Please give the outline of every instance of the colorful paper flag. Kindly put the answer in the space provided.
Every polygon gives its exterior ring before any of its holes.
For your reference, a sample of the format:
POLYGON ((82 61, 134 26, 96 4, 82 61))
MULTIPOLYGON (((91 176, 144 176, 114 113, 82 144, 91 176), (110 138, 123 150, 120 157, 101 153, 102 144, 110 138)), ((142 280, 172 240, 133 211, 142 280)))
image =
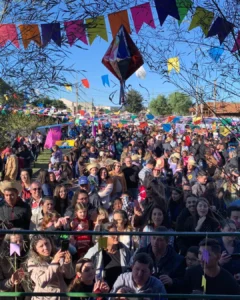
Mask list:
POLYGON ((211 37, 217 35, 218 35, 218 37, 221 45, 223 43, 225 39, 233 29, 234 28, 234 24, 230 22, 229 22, 223 18, 219 17, 214 21, 214 22, 211 27, 207 35, 207 37, 211 37))
POLYGON ((168 67, 168 73, 170 73, 173 68, 178 74, 180 71, 180 64, 179 59, 178 57, 174 57, 167 60, 169 61, 167 63, 168 67))
POLYGON ((31 41, 34 41, 40 48, 41 44, 41 38, 39 28, 37 24, 34 24, 30 25, 19 25, 19 27, 22 37, 23 44, 25 49, 27 48, 31 41))
POLYGON ((180 18, 179 22, 178 20, 179 25, 181 24, 188 12, 191 8, 193 4, 193 1, 191 0, 176 0, 176 3, 178 10, 180 18))
POLYGON ((101 75, 102 81, 102 82, 104 86, 107 85, 110 87, 109 79, 108 75, 103 75, 102 77, 101 75))
POLYGON ((83 20, 74 20, 76 21, 72 21, 64 22, 64 26, 66 31, 66 34, 68 39, 68 43, 69 43, 71 47, 77 39, 78 41, 78 39, 87 45, 88 45, 88 43, 86 33, 86 29, 83 20))
POLYGON ((175 19, 180 20, 180 18, 178 10, 176 3, 176 0, 154 0, 157 12, 160 22, 161 26, 162 26, 166 19, 168 15, 174 17, 175 19))
POLYGON ((239 30, 238 35, 236 39, 236 41, 233 48, 231 52, 233 52, 233 53, 240 49, 240 32, 239 30))
POLYGON ((131 33, 129 20, 128 15, 128 14, 127 10, 124 10, 114 13, 108 15, 108 17, 110 25, 113 38, 115 37, 119 30, 122 24, 124 26, 126 30, 129 34, 131 33))
POLYGON ((148 1, 147 3, 141 4, 137 6, 130 8, 134 24, 136 32, 138 33, 140 30, 143 24, 144 23, 145 23, 151 27, 154 28, 156 28, 153 17, 150 4, 148 1))
POLYGON ((58 23, 41 24, 42 38, 42 47, 45 47, 51 40, 52 39, 60 48, 61 46, 61 32, 60 23, 56 22, 58 23))
POLYGON ((101 17, 94 18, 90 18, 85 20, 86 24, 86 28, 90 45, 91 45, 97 36, 99 36, 106 41, 108 41, 108 38, 106 29, 106 25, 105 20, 103 16, 99 16, 101 17))
POLYGON ((65 89, 68 91, 72 92, 72 86, 70 85, 64 85, 65 89))
POLYGON ((205 263, 208 264, 209 262, 209 253, 207 249, 204 249, 202 254, 202 258, 205 263))
POLYGON ((20 255, 20 245, 15 243, 10 243, 10 256, 11 256, 16 253, 19 257, 20 255))
POLYGON ((208 52, 211 58, 217 63, 219 60, 224 51, 224 48, 222 47, 213 47, 215 48, 211 48, 208 52))
POLYGON ((201 7, 197 7, 192 19, 191 23, 188 30, 190 31, 191 30, 197 27, 201 27, 201 28, 204 33, 206 37, 209 29, 214 17, 214 13, 205 9, 201 7))
POLYGON ((16 48, 18 48, 20 47, 18 37, 17 28, 16 30, 16 25, 12 24, 1 24, 0 27, 0 47, 4 47, 8 41, 12 41, 10 42, 13 43, 16 48))
POLYGON ((143 66, 141 66, 136 72, 136 76, 141 79, 142 79, 142 80, 146 78, 146 72, 143 66))
POLYGON ((202 286, 203 288, 204 293, 206 293, 206 282, 207 284, 205 275, 203 275, 202 278, 201 288, 202 286))
POLYGON ((82 79, 81 81, 82 83, 85 88, 89 88, 90 86, 88 79, 82 79))

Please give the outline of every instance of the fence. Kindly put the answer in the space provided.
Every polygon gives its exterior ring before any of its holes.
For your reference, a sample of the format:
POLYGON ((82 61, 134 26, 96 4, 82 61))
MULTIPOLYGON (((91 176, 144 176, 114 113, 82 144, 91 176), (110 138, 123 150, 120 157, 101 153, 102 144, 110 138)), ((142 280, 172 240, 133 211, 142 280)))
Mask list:
MULTIPOLYGON (((84 297, 90 297, 97 298, 95 297, 118 298, 119 296, 132 299, 130 298, 151 298, 158 299, 165 298, 172 299, 214 299, 240 299, 240 295, 220 295, 214 294, 210 295, 204 294, 161 294, 157 293, 137 294, 125 294, 109 293, 105 294, 93 293, 71 292, 61 293, 50 293, 18 292, 0 292, 0 297, 25 297, 29 296, 44 297, 50 296, 55 297, 69 297, 75 298, 84 297)), ((123 235, 136 236, 195 236, 209 237, 214 238, 224 236, 240 236, 240 232, 174 232, 109 232, 87 231, 83 231, 79 232, 75 231, 42 231, 20 230, 0 230, 0 235, 9 234, 15 234, 28 235, 33 234, 52 235, 63 235, 67 236, 72 235, 81 235, 108 236, 112 235, 117 236, 123 235)))

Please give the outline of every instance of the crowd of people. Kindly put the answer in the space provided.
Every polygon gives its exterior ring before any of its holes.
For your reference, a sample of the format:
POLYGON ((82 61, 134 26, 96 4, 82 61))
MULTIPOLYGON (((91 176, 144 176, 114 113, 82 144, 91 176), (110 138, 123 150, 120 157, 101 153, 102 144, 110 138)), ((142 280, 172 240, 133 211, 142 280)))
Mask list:
MULTIPOLYGON (((74 146, 71 150, 63 151, 57 146, 52 147, 47 168, 40 170, 37 178, 33 179, 30 161, 36 159, 43 147, 44 136, 40 133, 34 134, 30 137, 18 137, 2 151, 2 171, 0 211, 1 229, 13 229, 15 233, 1 235, 0 266, 0 291, 61 292, 130 293, 171 293, 236 295, 240 293, 240 241, 235 235, 212 238, 207 237, 207 232, 238 232, 240 228, 239 174, 238 141, 234 136, 225 137, 210 133, 202 136, 187 130, 183 133, 176 132, 174 126, 168 134, 161 129, 139 128, 132 126, 124 129, 102 128, 94 138, 90 127, 82 128, 75 140, 74 146), (176 232, 201 232, 204 236, 177 236, 176 232), (19 229, 32 230, 37 233, 25 236, 15 231, 19 229), (19 255, 10 255, 12 245, 19 248, 19 255), (74 233, 68 236, 58 234, 60 230, 74 233), (47 235, 39 234, 38 231, 52 231, 47 235), (107 234, 120 231, 121 235, 107 234), (103 236, 93 234, 101 231, 103 236), (33 144, 37 149, 34 155, 33 144), (149 235, 140 235, 147 231, 149 235), (207 283, 203 284, 203 277, 207 283)), ((64 299, 56 296, 39 297, 35 296, 31 299, 64 299)), ((119 295, 119 299, 125 299, 119 295)))

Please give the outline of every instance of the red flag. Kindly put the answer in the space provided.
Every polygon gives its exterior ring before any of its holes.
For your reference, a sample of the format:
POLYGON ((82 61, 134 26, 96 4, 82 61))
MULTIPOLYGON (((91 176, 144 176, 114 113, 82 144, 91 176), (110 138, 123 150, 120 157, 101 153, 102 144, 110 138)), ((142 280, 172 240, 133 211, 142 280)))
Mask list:
POLYGON ((88 79, 82 79, 81 81, 82 83, 85 88, 89 88, 90 86, 88 79))

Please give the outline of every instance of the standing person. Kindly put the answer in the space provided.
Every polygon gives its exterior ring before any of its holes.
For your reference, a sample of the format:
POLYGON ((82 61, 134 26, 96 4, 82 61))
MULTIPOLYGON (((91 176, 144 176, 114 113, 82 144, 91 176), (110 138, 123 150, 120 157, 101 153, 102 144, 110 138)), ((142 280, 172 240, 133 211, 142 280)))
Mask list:
MULTIPOLYGON (((34 235, 31 240, 29 257, 28 262, 28 272, 30 273, 30 277, 35 285, 34 292, 45 292, 49 293, 54 292, 63 293, 67 292, 67 286, 64 279, 72 279, 75 274, 72 264, 71 258, 71 254, 67 251, 56 251, 53 242, 51 238, 40 235, 34 235)), ((52 296, 46 298, 50 300, 60 300, 67 299, 67 298, 52 296)), ((30 299, 35 300, 42 299, 42 297, 33 297, 30 299)))
POLYGON ((70 202, 67 189, 65 185, 63 184, 57 185, 54 192, 54 196, 55 210, 63 217, 67 209, 67 208, 70 204, 70 202))
POLYGON ((49 174, 47 170, 41 169, 39 173, 37 181, 41 183, 42 193, 43 191, 44 196, 52 196, 53 194, 53 192, 49 183, 50 182, 49 178, 49 174))
POLYGON ((12 182, 4 181, 0 183, 0 189, 4 196, 4 201, 0 201, 0 218, 1 226, 4 230, 5 228, 10 229, 14 227, 16 228, 20 228, 28 230, 29 228, 31 216, 31 210, 28 204, 23 202, 21 198, 18 196, 21 192, 21 185, 17 182, 12 182))
POLYGON ((24 164, 23 168, 30 168, 31 166, 31 161, 35 160, 34 159, 34 158, 31 152, 28 148, 27 145, 23 145, 22 147, 22 151, 17 154, 18 157, 23 160, 24 164))
POLYGON ((136 200, 138 197, 138 186, 139 180, 138 175, 140 170, 137 166, 132 164, 132 161, 130 157, 126 157, 125 160, 125 165, 122 170, 124 174, 126 180, 128 192, 129 192, 134 200, 136 200))
POLYGON ((146 162, 146 166, 139 172, 138 176, 141 182, 142 183, 143 183, 145 178, 147 175, 151 175, 153 174, 153 170, 156 165, 156 163, 155 159, 151 158, 146 162))
POLYGON ((98 194, 101 200, 102 206, 106 209, 108 209, 110 206, 111 195, 113 188, 113 181, 110 177, 107 168, 103 167, 101 168, 100 168, 98 173, 99 183, 99 189, 98 194))
POLYGON ((30 191, 31 185, 31 178, 28 170, 26 169, 22 169, 20 175, 21 182, 22 188, 21 198, 25 201, 30 199, 31 195, 30 191))
POLYGON ((18 159, 16 155, 15 154, 13 149, 9 148, 9 149, 6 153, 5 151, 6 158, 7 156, 5 167, 5 171, 4 180, 11 181, 12 181, 16 180, 18 173, 18 159))
POLYGON ((117 184, 114 184, 113 192, 112 193, 113 195, 119 192, 120 194, 125 193, 127 190, 127 186, 124 174, 121 169, 121 163, 119 162, 115 162, 113 165, 113 169, 114 170, 110 171, 109 175, 113 178, 114 182, 118 181, 120 183, 121 191, 117 191, 117 184))
POLYGON ((41 132, 37 132, 36 137, 38 143, 39 149, 40 150, 43 152, 44 152, 44 138, 41 132))

